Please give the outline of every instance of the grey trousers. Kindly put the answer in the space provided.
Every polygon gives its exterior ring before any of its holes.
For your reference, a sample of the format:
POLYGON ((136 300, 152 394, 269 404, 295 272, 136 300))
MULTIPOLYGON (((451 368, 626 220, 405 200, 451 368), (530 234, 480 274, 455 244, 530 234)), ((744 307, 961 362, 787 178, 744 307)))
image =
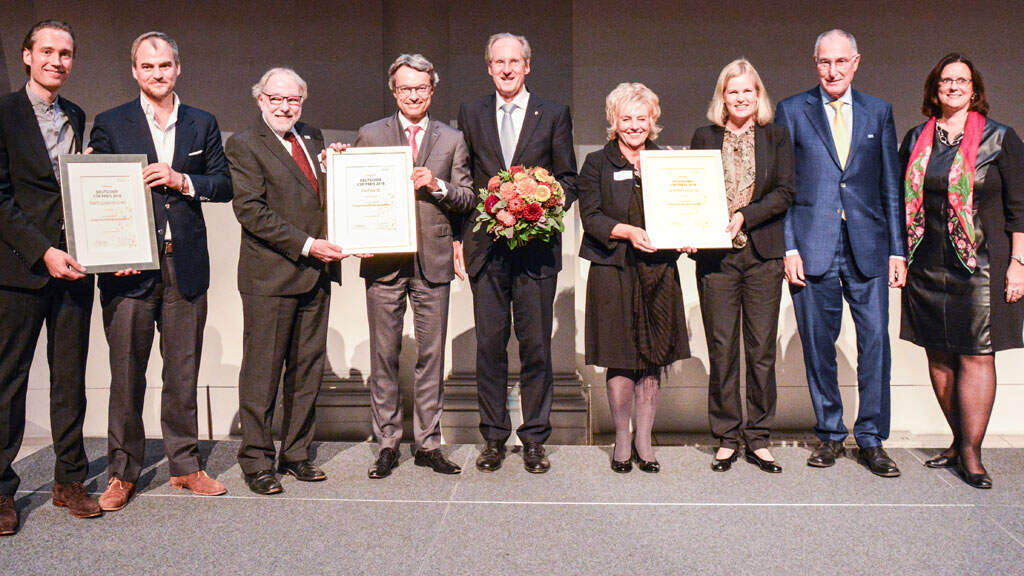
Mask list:
POLYGON ((161 279, 146 296, 141 298, 115 297, 102 303, 104 328, 109 348, 111 379, 108 425, 108 469, 111 475, 132 483, 137 481, 143 468, 145 436, 142 413, 147 383, 146 373, 154 338, 154 326, 160 333, 160 351, 163 361, 160 414, 164 448, 172 476, 183 476, 202 469, 198 448, 197 386, 207 309, 207 293, 186 300, 178 291, 174 271, 173 255, 166 255, 161 260, 161 279))
POLYGON ((371 349, 371 370, 370 381, 373 431, 382 448, 396 448, 401 440, 403 415, 399 389, 399 360, 402 343, 402 333, 407 298, 412 304, 414 329, 417 346, 417 359, 414 375, 414 408, 413 419, 415 448, 431 450, 441 447, 440 421, 443 408, 443 388, 445 343, 449 307, 450 283, 433 284, 421 278, 400 275, 388 281, 366 280, 366 297, 371 349))

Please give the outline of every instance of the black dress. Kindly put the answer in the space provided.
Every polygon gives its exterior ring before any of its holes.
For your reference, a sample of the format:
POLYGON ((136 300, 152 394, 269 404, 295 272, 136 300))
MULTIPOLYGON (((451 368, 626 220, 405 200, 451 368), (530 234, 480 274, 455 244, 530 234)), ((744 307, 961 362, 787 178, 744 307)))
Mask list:
MULTIPOLYGON (((665 267, 658 291, 672 291, 671 308, 650 316, 650 322, 657 324, 659 316, 674 318, 671 326, 661 324, 653 329, 669 328, 663 335, 663 342, 671 351, 658 365, 668 365, 673 361, 690 357, 679 274, 675 264, 680 254, 675 251, 659 251, 651 255, 639 253, 633 249, 628 240, 610 240, 609 235, 614 224, 621 222, 643 227, 642 213, 638 217, 636 208, 642 194, 632 177, 624 178, 633 168, 619 151, 617 141, 613 140, 602 149, 588 155, 577 182, 577 190, 585 233, 580 254, 591 262, 586 289, 585 364, 628 370, 644 370, 654 367, 644 360, 638 348, 638 330, 645 329, 643 324, 638 325, 637 292, 640 288, 639 266, 665 267)), ((648 143, 648 149, 655 149, 652 143, 648 143)))
MULTIPOLYGON (((949 146, 940 136, 940 129, 936 129, 932 152, 925 174, 923 197, 925 220, 925 232, 908 268, 907 282, 902 292, 901 338, 927 348, 965 355, 990 354, 1003 349, 1022 347, 1022 323, 1024 312, 1021 303, 1007 304, 1004 296, 1011 232, 1024 231, 1024 151, 1013 130, 988 120, 984 130, 977 161, 974 195, 974 222, 977 244, 977 268, 972 274, 961 264, 950 241, 947 227, 948 211, 948 177, 952 162, 959 148, 959 142, 949 146)), ((901 150, 905 164, 922 127, 917 127, 907 134, 901 150)))

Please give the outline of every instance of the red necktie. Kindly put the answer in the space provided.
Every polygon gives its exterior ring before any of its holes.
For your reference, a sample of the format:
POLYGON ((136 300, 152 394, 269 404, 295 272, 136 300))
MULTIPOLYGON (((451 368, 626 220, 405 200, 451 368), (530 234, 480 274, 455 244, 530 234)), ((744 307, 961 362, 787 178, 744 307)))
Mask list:
POLYGON ((421 128, 420 126, 416 125, 410 125, 406 130, 408 133, 408 140, 410 145, 412 149, 412 155, 415 163, 418 153, 418 147, 416 141, 416 135, 421 128))
POLYGON ((291 153, 292 157, 315 191, 319 194, 319 186, 318 181, 311 168, 303 150, 296 138, 294 132, 290 131, 285 134, 284 139, 290 143, 291 147, 291 153))

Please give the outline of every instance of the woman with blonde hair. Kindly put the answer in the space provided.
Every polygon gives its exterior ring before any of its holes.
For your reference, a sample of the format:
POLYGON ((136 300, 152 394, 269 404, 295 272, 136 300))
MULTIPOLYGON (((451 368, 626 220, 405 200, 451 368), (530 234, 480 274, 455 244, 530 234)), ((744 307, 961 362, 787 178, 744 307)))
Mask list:
POLYGON ((641 83, 621 83, 605 98, 609 140, 603 148, 588 155, 577 179, 577 192, 584 233, 579 255, 591 262, 587 282, 585 345, 585 363, 606 367, 607 396, 617 435, 610 467, 616 472, 630 472, 634 460, 643 472, 658 472, 660 467, 653 453, 651 437, 662 369, 676 360, 690 357, 677 263, 679 250, 656 250, 645 231, 641 185, 638 171, 640 151, 658 149, 653 142, 661 128, 656 124, 661 112, 657 95, 641 83), (630 441, 630 423, 634 402, 636 406, 635 439, 630 441))
POLYGON ((741 441, 746 444, 745 459, 767 472, 777 473, 782 471, 767 448, 776 405, 776 337, 781 298, 785 249, 783 219, 794 195, 794 158, 787 129, 771 123, 773 115, 768 94, 754 66, 744 58, 729 63, 720 73, 706 117, 713 123, 697 129, 692 138, 691 149, 721 149, 730 220, 727 228, 733 239, 730 249, 702 250, 695 255, 698 292, 710 359, 709 394, 709 416, 711 431, 720 445, 710 467, 715 471, 727 471, 738 456, 741 441), (746 364, 746 395, 747 417, 744 423, 740 392, 740 337, 743 341, 746 364))

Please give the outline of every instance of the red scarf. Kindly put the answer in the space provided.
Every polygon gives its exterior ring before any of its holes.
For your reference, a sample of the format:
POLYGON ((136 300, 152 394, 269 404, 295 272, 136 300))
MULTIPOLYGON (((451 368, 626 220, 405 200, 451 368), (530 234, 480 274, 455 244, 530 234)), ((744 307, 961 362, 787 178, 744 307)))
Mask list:
MULTIPOLYGON (((977 246, 974 225, 973 193, 977 156, 986 119, 982 114, 970 110, 965 124, 963 137, 952 163, 949 174, 947 222, 950 240, 961 263, 972 274, 977 266, 977 246)), ((926 123, 914 146, 905 175, 906 224, 908 241, 908 262, 912 261, 915 250, 923 238, 925 217, 923 202, 924 179, 932 148, 936 123, 936 118, 932 117, 926 123)))

